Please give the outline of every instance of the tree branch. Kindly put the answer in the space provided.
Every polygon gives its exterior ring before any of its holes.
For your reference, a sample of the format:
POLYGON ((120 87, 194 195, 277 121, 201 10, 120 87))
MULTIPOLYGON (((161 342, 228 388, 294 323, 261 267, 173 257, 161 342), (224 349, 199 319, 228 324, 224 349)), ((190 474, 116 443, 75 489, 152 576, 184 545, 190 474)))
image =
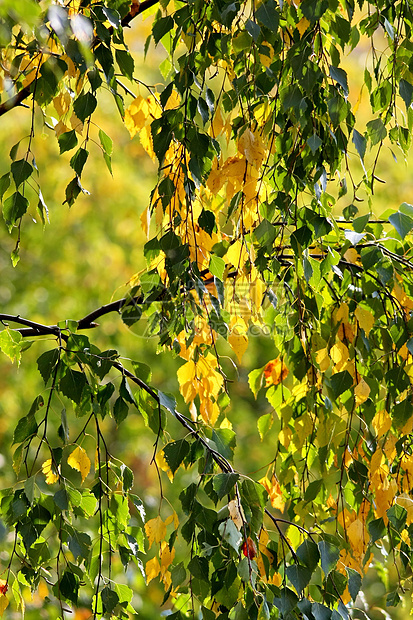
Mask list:
MULTIPOLYGON (((0 104, 0 117, 12 109, 22 104, 23 101, 29 97, 32 93, 29 85, 23 88, 15 95, 6 101, 0 104)), ((158 3, 159 0, 145 0, 142 2, 132 7, 131 11, 121 20, 122 27, 128 27, 133 19, 138 15, 142 13, 158 3)), ((92 46, 93 47, 101 40, 96 38, 92 46)))

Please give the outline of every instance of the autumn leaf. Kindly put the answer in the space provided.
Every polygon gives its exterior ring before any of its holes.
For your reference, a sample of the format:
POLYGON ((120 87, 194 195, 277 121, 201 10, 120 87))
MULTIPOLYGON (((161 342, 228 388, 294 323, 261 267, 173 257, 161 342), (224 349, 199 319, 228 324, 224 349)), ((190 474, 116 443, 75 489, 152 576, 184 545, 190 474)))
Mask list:
POLYGON ((269 387, 271 385, 278 385, 288 374, 288 370, 283 361, 277 358, 268 362, 264 368, 265 387, 269 387))
POLYGON ((228 337, 228 341, 232 349, 236 355, 239 363, 241 364, 243 356, 248 346, 248 338, 246 332, 246 327, 244 323, 237 321, 232 327, 230 333, 228 337))
POLYGON ((53 463, 52 459, 47 459, 49 460, 44 461, 42 465, 42 471, 45 476, 45 480, 48 485, 52 484, 58 481, 59 480, 59 476, 56 472, 53 463))
POLYGON ((9 604, 9 601, 5 594, 4 594, 0 596, 0 617, 2 617, 5 611, 9 604))
POLYGON ((74 469, 80 472, 83 483, 87 476, 90 470, 91 466, 91 462, 85 451, 82 447, 78 446, 69 456, 67 461, 69 466, 74 469))
POLYGON ((354 390, 355 399, 356 403, 356 407, 362 404, 368 399, 370 392, 370 388, 369 386, 363 378, 361 378, 359 382, 356 386, 354 390))
POLYGON ((234 523, 238 530, 242 530, 241 529, 245 520, 245 516, 244 516, 241 504, 236 499, 229 501, 228 506, 229 514, 231 519, 234 523))
POLYGON ((145 570, 147 580, 147 584, 159 575, 161 570, 160 564, 158 559, 155 555, 155 557, 151 559, 146 563, 145 570))
POLYGON ((151 547, 153 542, 159 543, 165 539, 166 533, 166 524, 159 515, 157 517, 150 520, 146 522, 145 526, 145 530, 149 543, 149 547, 151 547))
POLYGON ((368 337, 373 326, 375 321, 373 314, 368 310, 358 305, 354 313, 357 320, 359 324, 360 328, 363 328, 367 338, 368 337))

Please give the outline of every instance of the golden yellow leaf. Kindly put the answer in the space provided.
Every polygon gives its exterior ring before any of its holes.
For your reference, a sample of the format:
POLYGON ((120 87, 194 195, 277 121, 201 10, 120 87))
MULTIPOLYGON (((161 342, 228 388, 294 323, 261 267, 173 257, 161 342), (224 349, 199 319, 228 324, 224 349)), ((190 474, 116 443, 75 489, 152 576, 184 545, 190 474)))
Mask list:
POLYGON ((316 361, 320 368, 320 372, 325 372, 328 368, 330 364, 330 359, 328 353, 328 348, 324 348, 319 350, 316 353, 316 361))
POLYGON ((9 601, 6 595, 4 594, 3 593, 0 597, 0 617, 2 617, 4 613, 4 612, 9 604, 9 601))
POLYGON ((69 456, 67 462, 70 467, 80 472, 83 483, 89 472, 91 467, 91 462, 85 451, 82 447, 78 446, 69 456))
POLYGON ((392 420, 388 412, 384 410, 380 410, 374 417, 372 421, 372 424, 378 437, 379 438, 385 434, 390 429, 392 424, 392 420))
POLYGON ((364 525, 360 519, 355 519, 349 526, 346 531, 349 542, 355 557, 358 557, 362 552, 364 556, 364 550, 365 545, 368 541, 370 537, 366 534, 364 525))
POLYGON ((230 333, 228 337, 228 341, 232 349, 236 355, 239 363, 241 364, 243 356, 248 346, 248 336, 247 338, 245 323, 238 322, 232 326, 230 333))
POLYGON ((57 138, 58 138, 64 133, 69 131, 68 127, 61 121, 60 121, 54 126, 54 130, 57 138))
POLYGON ((265 157, 265 150, 261 136, 258 134, 254 134, 248 127, 240 137, 238 141, 238 149, 240 153, 244 155, 247 161, 258 170, 260 168, 265 157))
POLYGON ((375 319, 372 313, 368 310, 358 306, 355 311, 355 316, 358 322, 360 327, 364 329, 366 336, 368 337, 371 330, 374 324, 375 319))
POLYGON ((149 543, 149 547, 151 547, 153 542, 160 543, 165 538, 166 534, 166 525, 159 515, 157 517, 146 522, 145 526, 145 530, 149 543))
POLYGON ((171 482, 173 481, 173 474, 171 469, 165 458, 163 450, 159 450, 155 456, 155 460, 159 468, 166 473, 168 477, 171 482))
POLYGON ((166 526, 173 522, 174 522, 174 528, 175 530, 178 529, 179 523, 179 521, 177 513, 174 511, 172 515, 171 515, 165 520, 165 524, 166 526))
POLYGON ((362 377, 359 382, 356 386, 354 390, 355 400, 356 407, 362 404, 368 399, 370 392, 370 388, 366 382, 362 377))
POLYGON ((161 543, 160 558, 161 559, 160 566, 161 578, 163 578, 167 570, 173 561, 175 554, 175 548, 170 549, 169 544, 164 541, 161 543))
POLYGON ((156 160, 156 156, 153 147, 153 142, 151 130, 150 126, 145 126, 140 132, 139 136, 140 140, 142 146, 154 162, 156 160))
POLYGON ((42 471, 45 476, 45 480, 48 485, 52 484, 58 481, 59 480, 59 476, 56 472, 54 467, 52 459, 47 459, 42 465, 42 471))
POLYGON ((344 256, 345 260, 353 264, 360 264, 360 256, 355 248, 350 248, 345 252, 344 256))
POLYGON ((296 27, 299 32, 301 37, 308 28, 310 24, 309 20, 307 18, 303 17, 298 23, 296 27))
POLYGON ((334 371, 338 372, 341 371, 346 364, 349 358, 349 351, 346 345, 343 342, 339 341, 331 347, 330 351, 330 355, 335 365, 334 371))
POLYGON ((229 501, 228 506, 229 514, 231 519, 234 523, 238 530, 241 530, 242 526, 245 521, 245 517, 243 513, 242 507, 239 503, 237 499, 229 501))
POLYGON ((139 94, 133 101, 130 105, 125 111, 125 115, 124 119, 125 125, 130 134, 131 138, 135 136, 137 132, 143 128, 148 118, 148 105, 146 100, 139 94))
POLYGON ((265 379, 265 387, 269 387, 271 385, 276 385, 280 383, 288 374, 288 370, 283 361, 277 358, 268 362, 264 368, 263 374, 265 379))
POLYGON ((158 559, 155 555, 155 557, 151 559, 146 563, 145 570, 147 580, 147 584, 159 575, 161 570, 160 564, 158 559))
POLYGON ((348 321, 349 311, 348 305, 346 303, 342 303, 339 307, 335 312, 334 315, 336 322, 344 321, 348 321))
POLYGON ((273 475, 270 481, 267 476, 259 480, 259 481, 264 487, 267 490, 271 504, 275 508, 283 512, 285 504, 283 497, 282 491, 278 481, 274 475, 273 475))

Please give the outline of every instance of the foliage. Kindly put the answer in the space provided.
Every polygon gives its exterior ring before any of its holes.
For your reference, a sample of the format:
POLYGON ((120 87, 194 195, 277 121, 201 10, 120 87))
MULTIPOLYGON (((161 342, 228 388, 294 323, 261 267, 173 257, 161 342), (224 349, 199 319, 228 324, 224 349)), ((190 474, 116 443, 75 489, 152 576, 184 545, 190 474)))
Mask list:
POLYGON ((0 179, 4 223, 16 242, 10 260, 18 267, 22 231, 29 214, 47 224, 48 214, 36 161, 37 132, 54 133, 60 154, 73 172, 63 196, 71 208, 82 193, 91 150, 98 150, 110 173, 116 140, 95 122, 107 91, 132 138, 136 136, 157 168, 157 179, 140 222, 147 237, 143 252, 147 267, 134 277, 126 297, 103 304, 77 321, 64 318, 54 326, 10 314, 1 314, 0 349, 17 366, 40 340, 55 341, 36 358, 42 386, 13 432, 13 466, 18 482, 1 491, 0 511, 6 527, 13 535, 0 584, 0 615, 10 603, 24 610, 24 588, 46 591, 61 617, 85 604, 90 617, 127 618, 134 614, 133 590, 115 570, 116 564, 140 571, 148 584, 159 579, 172 617, 226 618, 345 619, 356 613, 365 573, 372 565, 379 575, 393 565, 399 578, 386 603, 396 607, 410 584, 412 549, 412 427, 413 284, 411 274, 413 206, 405 202, 383 214, 375 211, 379 158, 386 147, 406 157, 412 128, 412 15, 408 2, 264 1, 251 4, 221 0, 185 2, 70 2, 66 5, 28 0, 3 3, 0 9, 2 72, 0 115, 11 115, 28 105, 28 135, 10 147, 10 168, 0 179), (251 477, 243 466, 234 466, 239 451, 226 356, 229 350, 239 366, 255 334, 271 333, 270 358, 249 373, 249 390, 266 409, 257 419, 257 438, 262 444, 264 475, 251 477), (156 338, 161 356, 170 351, 181 361, 176 375, 180 394, 167 394, 152 384, 148 360, 124 360, 119 349, 99 346, 83 332, 98 329, 97 320, 115 311, 130 329, 156 338), (159 476, 159 511, 147 520, 144 504, 134 491, 134 472, 107 447, 112 420, 122 428, 134 412, 154 435, 153 466, 159 476), (155 87, 138 80, 124 30, 141 28, 141 15, 152 11, 154 15, 144 54, 161 44, 168 53, 160 67, 165 84, 155 87), (364 83, 357 104, 351 105, 345 55, 364 65, 364 83), (169 506, 164 481, 180 487, 179 504, 169 506), (371 113, 364 126, 356 114, 363 96, 368 97, 371 113))

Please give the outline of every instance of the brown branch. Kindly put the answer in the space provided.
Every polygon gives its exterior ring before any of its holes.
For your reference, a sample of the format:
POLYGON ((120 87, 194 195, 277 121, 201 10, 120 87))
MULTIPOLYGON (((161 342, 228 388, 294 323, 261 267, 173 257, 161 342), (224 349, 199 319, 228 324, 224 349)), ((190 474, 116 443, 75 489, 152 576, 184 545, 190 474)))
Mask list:
MULTIPOLYGON (((33 93, 31 93, 30 85, 23 88, 15 95, 6 101, 0 104, 0 117, 12 109, 22 104, 24 100, 28 98, 33 93)), ((130 12, 122 19, 121 23, 122 27, 128 27, 133 19, 138 15, 142 13, 158 3, 158 0, 145 0, 137 5, 134 5, 130 12)), ((96 46, 100 40, 95 38, 92 47, 96 46)))

